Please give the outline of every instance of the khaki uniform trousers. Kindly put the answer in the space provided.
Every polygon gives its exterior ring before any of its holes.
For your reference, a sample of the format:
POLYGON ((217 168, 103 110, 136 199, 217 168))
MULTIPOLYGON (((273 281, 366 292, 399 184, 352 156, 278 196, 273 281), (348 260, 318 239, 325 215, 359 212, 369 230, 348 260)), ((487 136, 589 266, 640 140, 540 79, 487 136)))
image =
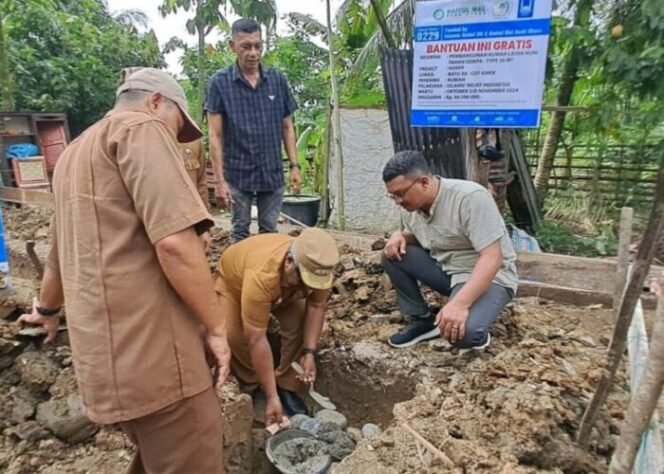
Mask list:
POLYGON ((223 443, 221 409, 215 390, 211 387, 202 393, 175 403, 155 413, 119 424, 121 428, 137 448, 136 454, 128 469, 128 474, 186 474, 190 473, 211 474, 224 474, 223 455, 223 443))

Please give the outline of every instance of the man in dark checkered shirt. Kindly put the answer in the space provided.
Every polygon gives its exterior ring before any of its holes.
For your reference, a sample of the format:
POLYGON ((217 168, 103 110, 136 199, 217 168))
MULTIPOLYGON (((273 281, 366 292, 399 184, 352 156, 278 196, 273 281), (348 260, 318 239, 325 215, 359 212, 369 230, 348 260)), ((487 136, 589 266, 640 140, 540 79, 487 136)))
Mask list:
POLYGON ((253 20, 241 19, 233 24, 230 45, 237 57, 236 63, 228 69, 218 71, 209 82, 205 106, 208 116, 210 153, 216 180, 215 195, 221 207, 232 207, 232 242, 237 242, 249 236, 250 230, 252 198, 256 196, 258 211, 259 233, 275 232, 284 192, 284 174, 281 148, 282 140, 290 163, 290 176, 291 192, 298 193, 301 183, 297 156, 295 131, 291 115, 297 107, 286 79, 279 71, 261 66, 262 40, 260 25, 253 20))

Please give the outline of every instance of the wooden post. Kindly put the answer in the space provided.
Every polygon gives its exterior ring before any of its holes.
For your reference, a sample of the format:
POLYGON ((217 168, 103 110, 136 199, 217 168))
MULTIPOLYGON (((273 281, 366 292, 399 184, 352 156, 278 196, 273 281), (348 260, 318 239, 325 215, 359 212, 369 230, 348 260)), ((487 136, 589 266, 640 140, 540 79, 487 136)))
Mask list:
MULTIPOLYGON (((627 413, 621 429, 621 434, 611 460, 609 472, 613 474, 630 474, 634 466, 639 446, 642 441, 642 435, 654 417, 655 409, 664 385, 664 293, 658 297, 658 302, 655 323, 651 339, 650 353, 638 389, 633 392, 627 413)), ((661 453, 651 453, 658 457, 660 465, 650 472, 661 472, 661 453)), ((659 430, 658 424, 653 429, 659 430)))
POLYGON ((591 431, 601 407, 605 401, 623 355, 625 349, 627 333, 631 323, 633 312, 640 297, 645 279, 654 256, 657 238, 664 224, 664 167, 660 167, 658 174, 655 203, 633 267, 633 271, 622 297, 617 319, 609 349, 608 356, 595 392, 582 418, 577 436, 577 442, 584 447, 589 445, 591 431))
POLYGON ((623 207, 621 210, 619 236, 619 241, 617 265, 617 270, 615 280, 614 297, 613 301, 614 323, 617 318, 621 299, 624 291, 627 277, 629 253, 629 247, 631 240, 631 236, 633 225, 633 208, 623 207))

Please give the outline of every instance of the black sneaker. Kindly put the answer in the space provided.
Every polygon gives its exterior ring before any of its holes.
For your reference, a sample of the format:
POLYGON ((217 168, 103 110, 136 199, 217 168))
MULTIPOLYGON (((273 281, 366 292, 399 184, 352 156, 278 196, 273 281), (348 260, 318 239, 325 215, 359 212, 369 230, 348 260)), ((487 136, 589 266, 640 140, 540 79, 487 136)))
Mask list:
POLYGON ((289 417, 299 414, 308 415, 308 411, 306 406, 303 400, 294 392, 282 388, 277 386, 277 391, 285 413, 289 417))
POLYGON ((421 342, 440 337, 440 331, 439 327, 435 325, 435 314, 422 318, 413 318, 413 321, 405 328, 399 332, 393 335, 388 339, 388 343, 392 346, 398 348, 406 348, 421 342))

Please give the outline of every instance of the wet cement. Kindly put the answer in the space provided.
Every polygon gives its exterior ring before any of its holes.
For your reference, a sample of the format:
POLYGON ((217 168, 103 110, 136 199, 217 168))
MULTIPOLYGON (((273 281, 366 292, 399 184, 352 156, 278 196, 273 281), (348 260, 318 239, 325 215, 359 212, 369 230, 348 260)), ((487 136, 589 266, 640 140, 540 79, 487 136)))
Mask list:
POLYGON ((274 455, 278 462, 279 466, 285 473, 292 474, 313 474, 321 472, 326 468, 329 459, 327 447, 321 442, 314 439, 302 438, 298 438, 283 442, 274 450, 274 455))

